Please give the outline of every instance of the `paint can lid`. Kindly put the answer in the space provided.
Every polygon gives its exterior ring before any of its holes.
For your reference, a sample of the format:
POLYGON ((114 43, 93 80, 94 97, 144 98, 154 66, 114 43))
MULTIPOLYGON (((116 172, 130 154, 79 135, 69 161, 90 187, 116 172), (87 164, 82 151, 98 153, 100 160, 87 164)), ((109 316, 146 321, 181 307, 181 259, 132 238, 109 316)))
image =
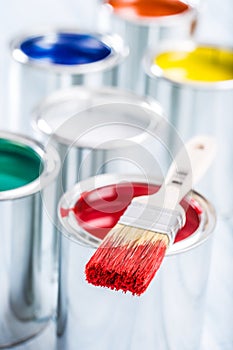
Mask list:
MULTIPOLYGON (((160 181, 151 177, 147 179, 141 175, 133 175, 106 174, 96 176, 80 182, 62 196, 58 206, 58 215, 63 228, 63 234, 71 240, 77 243, 91 247, 97 248, 103 238, 109 231, 111 227, 114 227, 122 214, 122 206, 128 205, 132 197, 133 190, 142 195, 149 193, 153 193, 149 186, 157 187, 160 181), (126 198, 128 193, 131 197, 129 200, 126 198), (100 223, 104 222, 103 230, 100 223)), ((216 220, 216 214, 211 204, 197 192, 193 191, 191 195, 187 196, 183 201, 182 204, 186 211, 186 223, 183 229, 178 232, 175 243, 168 249, 167 256, 184 252, 194 248, 202 243, 210 236, 214 229, 216 220)))
POLYGON ((51 146, 49 146, 45 149, 42 144, 28 137, 18 134, 5 131, 0 131, 0 138, 0 201, 9 200, 25 197, 41 191, 50 183, 55 179, 58 174, 60 167, 60 159, 56 150, 51 146))
POLYGON ((159 79, 181 88, 189 88, 195 90, 200 90, 215 91, 228 89, 232 90, 233 86, 233 52, 232 48, 222 46, 213 44, 201 43, 190 40, 178 40, 174 41, 166 40, 155 48, 150 48, 145 54, 143 60, 143 65, 145 73, 153 80, 159 79))
POLYGON ((11 54, 15 61, 32 66, 36 68, 40 68, 59 73, 82 74, 86 74, 110 69, 119 64, 128 54, 128 49, 125 45, 121 37, 117 35, 104 34, 96 32, 84 31, 72 29, 44 29, 21 35, 16 37, 11 41, 10 46, 11 54))
POLYGON ((195 21, 198 13, 197 6, 192 0, 192 2, 180 0, 159 0, 153 1, 140 0, 126 1, 104 0, 104 6, 112 12, 115 16, 122 20, 141 26, 156 27, 156 26, 163 27, 170 27, 179 25, 187 22, 190 27, 193 21, 195 21))
POLYGON ((35 129, 43 134, 52 138, 59 143, 74 147, 105 150, 122 148, 128 146, 130 142, 139 144, 145 140, 149 133, 154 133, 163 116, 163 111, 160 105, 154 99, 139 97, 132 93, 112 88, 105 88, 96 90, 82 87, 73 87, 66 90, 61 90, 52 94, 47 98, 34 110, 32 123, 35 129))

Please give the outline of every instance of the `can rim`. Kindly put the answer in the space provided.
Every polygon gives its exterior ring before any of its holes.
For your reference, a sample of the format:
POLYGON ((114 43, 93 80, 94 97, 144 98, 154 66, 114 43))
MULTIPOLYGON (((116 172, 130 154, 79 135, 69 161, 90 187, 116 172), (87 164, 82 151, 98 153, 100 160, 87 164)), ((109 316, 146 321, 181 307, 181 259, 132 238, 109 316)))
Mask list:
POLYGON ((198 9, 184 0, 181 1, 185 4, 187 4, 188 8, 184 11, 180 12, 181 13, 171 15, 154 17, 148 17, 144 16, 132 18, 128 18, 128 17, 121 14, 116 13, 112 5, 106 2, 102 5, 105 7, 110 11, 113 16, 120 19, 120 20, 140 26, 155 27, 171 27, 176 26, 176 25, 181 23, 182 19, 184 21, 190 22, 196 19, 198 15, 198 9))
MULTIPOLYGON (((94 89, 85 87, 76 86, 65 89, 58 90, 53 93, 42 101, 34 110, 32 114, 32 125, 35 130, 45 135, 50 136, 59 143, 69 146, 82 148, 93 149, 115 149, 121 147, 127 147, 130 142, 138 142, 146 137, 148 133, 153 132, 157 127, 159 123, 165 116, 162 107, 157 101, 150 97, 140 97, 132 92, 128 91, 109 87, 107 88, 94 89), (141 128, 141 132, 134 136, 123 139, 121 139, 121 144, 114 142, 108 143, 108 148, 100 147, 96 146, 92 148, 92 140, 89 145, 88 145, 77 142, 76 143, 59 132, 61 126, 59 126, 54 130, 43 118, 43 112, 50 108, 52 106, 61 103, 64 101, 69 101, 72 99, 77 102, 78 99, 89 100, 92 105, 88 104, 88 108, 111 104, 131 105, 142 108, 142 110, 148 112, 147 127, 143 126, 141 128)), ((69 118, 76 118, 85 109, 72 116, 69 118)), ((142 119, 145 120, 145 114, 142 119)), ((68 117, 65 121, 69 119, 68 117)))
POLYGON ((173 85, 182 88, 182 87, 201 90, 229 90, 233 88, 233 79, 212 82, 192 81, 193 80, 181 81, 175 80, 166 76, 165 75, 162 68, 158 64, 154 63, 154 58, 158 55, 167 51, 174 50, 191 51, 198 47, 202 46, 212 48, 221 49, 225 49, 233 52, 233 48, 221 45, 194 41, 190 40, 186 40, 170 41, 167 40, 162 43, 155 49, 149 48, 144 55, 142 62, 143 68, 146 75, 152 79, 156 78, 168 82, 173 85))
MULTIPOLYGON (((82 181, 78 183, 70 190, 63 194, 58 204, 58 217, 62 227, 61 233, 70 240, 74 242, 90 248, 97 248, 101 242, 101 239, 96 238, 80 227, 77 222, 72 211, 70 211, 68 215, 64 217, 61 216, 60 208, 67 209, 72 208, 83 191, 89 191, 96 188, 124 181, 137 182, 145 182, 145 178, 139 175, 134 175, 102 174, 82 181), (98 186, 93 187, 93 183, 98 186)), ((199 228, 191 235, 181 241, 175 243, 170 247, 168 249, 166 255, 167 256, 183 253, 197 247, 208 239, 213 231, 216 223, 216 213, 211 203, 196 191, 192 191, 192 194, 186 197, 188 202, 193 197, 201 206, 204 212, 199 215, 200 221, 199 228)), ((147 182, 158 185, 162 182, 153 177, 148 177, 147 182)))
POLYGON ((32 149, 39 157, 43 166, 43 169, 40 175, 36 179, 25 185, 11 190, 0 191, 0 201, 16 199, 28 196, 36 193, 44 189, 49 183, 55 179, 58 174, 60 167, 60 158, 56 150, 51 146, 46 147, 46 149, 37 141, 29 137, 19 134, 6 131, 0 131, 0 138, 8 140, 22 144, 32 149))
POLYGON ((57 73, 65 73, 81 75, 100 72, 113 68, 122 62, 129 54, 129 48, 118 34, 112 34, 74 28, 44 28, 21 34, 12 39, 9 45, 12 58, 17 62, 25 65, 44 70, 48 70, 57 73), (54 64, 48 61, 41 61, 29 58, 20 48, 22 41, 39 36, 49 37, 58 35, 59 33, 76 34, 83 34, 95 36, 99 40, 110 48, 111 50, 110 54, 103 59, 94 62, 83 64, 66 65, 60 64, 54 64))

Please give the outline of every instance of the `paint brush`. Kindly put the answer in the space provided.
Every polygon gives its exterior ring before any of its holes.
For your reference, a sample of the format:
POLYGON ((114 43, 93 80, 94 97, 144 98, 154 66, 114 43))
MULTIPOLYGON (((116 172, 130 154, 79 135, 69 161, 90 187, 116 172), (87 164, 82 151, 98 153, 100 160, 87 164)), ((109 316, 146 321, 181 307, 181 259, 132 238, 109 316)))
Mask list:
POLYGON ((109 232, 86 265, 85 271, 87 281, 93 285, 107 287, 116 290, 129 291, 134 295, 140 295, 146 290, 161 264, 168 248, 173 242, 178 231, 185 223, 185 211, 179 204, 180 202, 191 189, 194 183, 198 181, 207 170, 213 159, 215 152, 215 144, 212 138, 205 136, 200 136, 192 139, 181 149, 170 166, 168 173, 163 183, 158 192, 154 194, 133 199, 115 227, 109 232))

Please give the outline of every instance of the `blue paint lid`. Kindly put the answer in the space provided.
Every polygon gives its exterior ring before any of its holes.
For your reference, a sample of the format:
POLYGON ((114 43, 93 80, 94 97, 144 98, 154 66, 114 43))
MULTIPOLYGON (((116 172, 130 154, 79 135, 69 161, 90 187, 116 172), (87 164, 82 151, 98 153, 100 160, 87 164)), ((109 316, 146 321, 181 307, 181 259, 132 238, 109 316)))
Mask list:
POLYGON ((60 32, 58 33, 51 33, 25 38, 21 43, 19 47, 25 56, 26 55, 29 60, 44 61, 54 64, 63 65, 79 65, 88 64, 103 60, 111 54, 111 48, 97 36, 83 33, 72 33, 60 32))

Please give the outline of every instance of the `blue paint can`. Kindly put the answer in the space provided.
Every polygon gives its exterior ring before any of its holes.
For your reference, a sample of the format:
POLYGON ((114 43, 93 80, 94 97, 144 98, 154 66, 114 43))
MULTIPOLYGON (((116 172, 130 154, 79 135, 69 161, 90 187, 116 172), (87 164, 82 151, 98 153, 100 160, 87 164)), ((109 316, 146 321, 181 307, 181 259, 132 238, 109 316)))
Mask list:
POLYGON ((31 135, 30 118, 31 112, 41 99, 55 90, 59 88, 65 88, 75 85, 82 85, 96 87, 104 85, 111 86, 118 86, 118 68, 120 64, 128 54, 128 49, 124 44, 123 40, 117 35, 104 34, 95 32, 67 29, 56 29, 54 30, 43 30, 25 34, 19 35, 12 40, 10 45, 11 55, 13 59, 10 69, 9 84, 9 100, 7 104, 9 119, 4 126, 8 127, 12 130, 25 132, 31 135))

